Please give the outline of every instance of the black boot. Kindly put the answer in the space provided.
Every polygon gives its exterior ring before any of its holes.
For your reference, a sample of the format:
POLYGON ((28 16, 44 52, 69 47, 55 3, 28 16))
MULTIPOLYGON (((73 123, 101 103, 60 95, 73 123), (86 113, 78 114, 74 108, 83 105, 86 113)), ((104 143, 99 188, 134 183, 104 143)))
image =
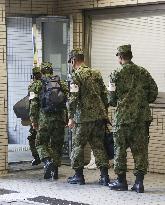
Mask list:
POLYGON ((101 176, 100 174, 99 184, 101 185, 108 186, 108 185, 110 181, 108 173, 108 168, 106 167, 102 167, 100 168, 101 176))
POLYGON ((138 193, 144 193, 144 187, 143 182, 144 178, 144 174, 137 174, 136 178, 135 183, 131 189, 132 191, 136 191, 138 193))
POLYGON ((37 165, 41 163, 41 161, 38 155, 36 156, 35 156, 31 163, 32 167, 33 166, 37 165))
POLYGON ((75 184, 84 185, 85 183, 85 181, 83 173, 83 169, 77 169, 79 170, 75 170, 75 175, 71 177, 68 178, 67 182, 71 184, 75 184))
POLYGON ((128 185, 126 179, 126 173, 125 173, 118 175, 117 181, 116 179, 113 183, 111 183, 109 184, 109 188, 112 190, 121 191, 127 191, 128 189, 128 185))
POLYGON ((45 158, 41 161, 43 161, 45 165, 44 166, 44 179, 51 179, 52 178, 53 179, 54 178, 55 168, 53 163, 49 158, 45 158))

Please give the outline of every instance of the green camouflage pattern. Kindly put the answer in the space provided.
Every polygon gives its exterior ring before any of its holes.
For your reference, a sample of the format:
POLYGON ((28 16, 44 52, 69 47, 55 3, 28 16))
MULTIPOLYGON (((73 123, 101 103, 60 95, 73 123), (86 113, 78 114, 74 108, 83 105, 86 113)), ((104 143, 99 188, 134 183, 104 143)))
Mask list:
POLYGON ((52 63, 48 62, 42 62, 41 65, 41 69, 44 68, 52 68, 52 63))
POLYGON ((76 169, 83 168, 84 166, 84 148, 87 143, 88 142, 89 142, 95 157, 95 161, 98 168, 103 167, 105 167, 109 168, 109 162, 108 157, 103 144, 103 140, 105 133, 105 125, 100 121, 96 122, 91 122, 79 124, 76 124, 76 127, 72 129, 73 145, 73 149, 71 155, 71 164, 72 168, 76 170, 76 169))
POLYGON ((110 76, 110 81, 116 84, 116 91, 114 92, 110 92, 110 98, 109 103, 113 106, 117 106, 116 112, 115 115, 115 122, 116 126, 123 124, 128 124, 134 122, 138 122, 136 123, 148 121, 151 122, 152 120, 151 112, 150 110, 149 103, 153 103, 155 101, 158 94, 158 88, 154 80, 151 76, 149 72, 145 69, 136 65, 132 62, 126 64, 124 64, 122 69, 120 71, 118 70, 114 71, 110 76))
MULTIPOLYGON (((31 99, 30 106, 30 118, 32 122, 38 123, 39 117, 39 113, 41 112, 40 107, 40 103, 39 99, 40 93, 42 89, 42 83, 39 79, 39 81, 37 81, 35 85, 33 90, 36 95, 34 99, 32 101, 31 99)), ((66 121, 66 117, 67 113, 66 108, 64 109, 59 112, 58 111, 54 117, 54 120, 58 120, 67 122, 66 121)), ((67 96, 68 92, 68 88, 67 84, 63 81, 61 81, 61 86, 63 91, 66 96, 67 96)))
POLYGON ((83 64, 82 64, 79 69, 75 70, 72 75, 73 81, 74 84, 78 85, 79 89, 80 90, 76 93, 71 93, 71 95, 69 101, 69 118, 73 118, 77 122, 75 123, 80 123, 89 122, 101 119, 107 119, 108 100, 107 95, 107 90, 104 84, 103 80, 99 71, 92 69, 87 66, 83 64))
POLYGON ((39 67, 34 67, 32 68, 32 72, 33 74, 37 73, 41 73, 41 68, 39 67))
POLYGON ((29 133, 30 133, 27 139, 28 139, 31 152, 33 157, 36 158, 38 156, 38 152, 37 151, 35 142, 37 133, 38 132, 34 129, 32 128, 34 127, 30 126, 29 133))
POLYGON ((147 173, 148 163, 148 144, 149 140, 148 131, 148 124, 143 123, 139 124, 133 123, 128 124, 130 125, 121 125, 120 127, 116 127, 114 133, 115 154, 114 165, 114 170, 116 174, 122 174, 126 172, 127 170, 127 161, 126 159, 127 153, 126 151, 128 147, 130 147, 134 160, 135 165, 134 168, 134 175, 140 174, 145 174, 147 173))
POLYGON ((38 121, 39 115, 39 94, 42 88, 42 84, 41 80, 35 80, 29 85, 28 90, 29 94, 30 92, 34 92, 35 94, 35 98, 31 100, 30 101, 30 113, 29 111, 30 120, 35 123, 39 122, 38 121))
POLYGON ((77 49, 73 49, 70 53, 70 57, 72 58, 78 55, 84 55, 84 53, 82 49, 80 48, 75 48, 77 49))
POLYGON ((62 117, 57 120, 57 118, 54 113, 46 113, 40 112, 39 117, 39 126, 36 139, 36 144, 38 153, 41 160, 47 157, 49 157, 54 160, 53 161, 56 166, 60 166, 61 164, 62 149, 63 147, 64 141, 64 137, 65 123, 62 117))
POLYGON ((31 83, 28 87, 28 92, 34 92, 36 94, 40 92, 42 84, 41 80, 35 80, 32 82, 31 83))
POLYGON ((126 53, 131 52, 131 45, 129 44, 127 45, 123 45, 118 47, 117 50, 118 51, 117 54, 122 53, 126 53))
MULTIPOLYGON (((68 120, 67 115, 67 111, 66 107, 59 111, 54 113, 43 113, 40 107, 40 100, 39 98, 42 87, 42 81, 38 86, 36 90, 37 90, 35 98, 31 100, 30 107, 30 117, 31 121, 39 125, 38 126, 38 127, 36 139, 36 144, 38 153, 41 160, 46 157, 51 157, 51 158, 57 166, 61 164, 61 158, 62 148, 64 141, 64 132, 65 126, 68 120)), ((63 81, 61 81, 61 87, 63 91, 67 98, 68 93, 68 89, 67 84, 63 81)))
POLYGON ((53 72, 52 63, 48 62, 42 62, 41 65, 41 72, 45 74, 52 74, 53 72))
POLYGON ((77 48, 75 49, 74 49, 70 52, 69 57, 68 63, 71 63, 71 59, 74 58, 79 55, 84 55, 84 53, 82 49, 81 48, 77 48))
POLYGON ((118 107, 116 109, 114 120, 114 138, 115 154, 114 167, 116 174, 121 174, 126 172, 126 148, 130 147, 134 158, 135 164, 134 174, 136 175, 140 172, 146 175, 148 163, 148 146, 149 124, 151 123, 152 119, 149 103, 153 103, 155 101, 158 94, 158 88, 154 80, 151 76, 149 72, 145 69, 136 65, 132 62, 127 62, 129 63, 124 64, 122 69, 118 69, 113 72, 110 76, 110 82, 114 83, 116 87, 116 91, 110 92, 110 105, 118 107))
MULTIPOLYGON (((37 148, 36 147, 35 142, 37 133, 35 129, 34 130, 31 124, 29 131, 30 134, 29 135, 27 139, 28 139, 30 148, 32 155, 34 158, 38 156, 37 148)), ((40 91, 41 81, 42 80, 34 80, 28 87, 28 93, 33 92, 36 94, 40 91)), ((38 103, 39 103, 37 99, 38 98, 34 98, 36 99, 30 100, 30 107, 33 107, 34 110, 35 107, 35 112, 38 107, 38 103)), ((38 120, 38 114, 37 114, 34 116, 32 115, 33 111, 32 109, 30 109, 30 113, 29 114, 31 121, 35 122, 36 121, 38 120), (34 119, 32 118, 33 116, 34 118, 34 119)))
POLYGON ((69 118, 73 118, 76 123, 75 127, 73 130, 73 148, 71 156, 71 165, 74 170, 84 167, 84 146, 89 142, 93 151, 94 155, 96 159, 96 165, 99 167, 109 167, 109 163, 107 155, 103 144, 103 140, 105 133, 105 125, 102 120, 108 118, 107 112, 108 106, 107 91, 102 78, 100 72, 96 70, 90 68, 84 64, 82 64, 79 69, 75 70, 72 75, 73 80, 73 84, 75 84, 79 87, 78 92, 72 92, 69 101, 69 118))

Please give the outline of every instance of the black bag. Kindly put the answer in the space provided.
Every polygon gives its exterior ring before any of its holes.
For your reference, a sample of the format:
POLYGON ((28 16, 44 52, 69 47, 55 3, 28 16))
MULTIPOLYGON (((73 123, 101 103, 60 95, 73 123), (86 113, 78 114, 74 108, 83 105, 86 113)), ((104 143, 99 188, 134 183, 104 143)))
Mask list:
POLYGON ((42 78, 42 82, 43 84, 40 96, 41 108, 43 112, 53 112, 58 111, 65 106, 66 101, 65 96, 62 90, 60 81, 60 77, 57 75, 55 76, 42 78))
POLYGON ((17 118, 21 118, 23 120, 29 120, 29 97, 28 95, 16 103, 13 107, 14 113, 16 114, 17 118))
POLYGON ((113 125, 109 122, 107 122, 105 126, 106 127, 105 130, 104 142, 104 146, 108 155, 109 159, 110 160, 114 159, 114 143, 113 136, 113 132, 110 131, 107 125, 107 123, 111 125, 111 126, 113 125))

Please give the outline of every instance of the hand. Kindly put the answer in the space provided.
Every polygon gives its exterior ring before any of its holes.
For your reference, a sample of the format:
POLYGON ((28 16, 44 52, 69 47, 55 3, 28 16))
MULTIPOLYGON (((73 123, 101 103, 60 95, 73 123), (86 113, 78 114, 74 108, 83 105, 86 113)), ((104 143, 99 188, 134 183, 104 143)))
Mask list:
POLYGON ((69 128, 73 128, 75 125, 75 121, 73 119, 69 119, 68 126, 69 128))
POLYGON ((33 121, 32 125, 33 129, 38 130, 38 123, 34 123, 33 121))

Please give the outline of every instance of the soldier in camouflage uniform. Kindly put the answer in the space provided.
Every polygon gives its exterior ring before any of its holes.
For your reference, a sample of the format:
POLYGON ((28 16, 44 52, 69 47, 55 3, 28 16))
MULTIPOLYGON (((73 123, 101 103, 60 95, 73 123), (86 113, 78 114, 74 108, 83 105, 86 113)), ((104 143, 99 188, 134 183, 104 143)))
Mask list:
POLYGON ((148 152, 149 126, 152 120, 149 104, 154 102, 158 94, 158 90, 157 86, 155 82, 148 71, 141 67, 134 64, 131 60, 132 58, 131 45, 123 45, 118 48, 117 57, 118 55, 119 62, 122 66, 121 70, 117 69, 110 76, 110 83, 109 87, 110 93, 110 105, 117 106, 115 116, 114 139, 115 149, 115 153, 114 168, 115 172, 118 176, 117 180, 113 183, 109 185, 111 190, 128 190, 128 187, 126 179, 127 163, 126 159, 127 153, 126 151, 128 147, 130 148, 134 159, 135 166, 134 170, 134 174, 136 177, 135 183, 132 189, 138 193, 144 193, 144 187, 143 182, 144 176, 147 172, 148 162, 148 152))
MULTIPOLYGON (((29 140, 29 144, 32 155, 35 158, 32 161, 32 166, 37 165, 41 163, 41 161, 38 154, 36 147, 35 142, 37 131, 34 129, 33 128, 31 124, 30 127, 29 132, 30 134, 27 139, 29 140)), ((36 88, 38 87, 38 83, 40 83, 41 75, 41 71, 39 67, 35 67, 32 69, 33 75, 33 82, 29 85, 28 90, 29 96, 33 94, 31 93, 36 93, 36 88)), ((30 101, 30 96, 29 99, 30 101)))
POLYGON ((102 186, 103 185, 107 186, 109 182, 109 177, 108 173, 109 163, 107 155, 103 144, 103 140, 105 132, 105 120, 107 120, 107 112, 108 106, 107 91, 102 78, 100 72, 96 70, 90 68, 84 64, 84 55, 82 49, 76 49, 71 51, 70 56, 69 62, 73 68, 73 72, 72 77, 73 81, 70 86, 70 94, 71 94, 69 102, 69 121, 68 126, 73 129, 73 149, 71 155, 71 165, 75 172, 74 176, 68 178, 68 183, 73 184, 85 184, 85 181, 83 173, 84 163, 84 148, 88 141, 90 144, 96 159, 96 164, 99 169, 100 167, 101 175, 99 182, 102 186))
MULTIPOLYGON (((38 86, 38 91, 32 101, 30 108, 31 115, 30 115, 32 122, 33 126, 37 131, 37 135, 36 142, 37 150, 39 154, 40 158, 44 164, 44 178, 47 179, 54 177, 54 179, 58 179, 58 168, 61 164, 62 149, 64 142, 64 134, 66 122, 66 107, 64 107, 60 110, 53 112, 44 112, 41 108, 41 104, 39 96, 40 96, 42 88, 42 83, 38 86)), ((48 63, 42 63, 41 66, 41 72, 44 78, 45 77, 51 77, 53 74, 52 64, 48 63)), ((64 82, 60 81, 61 86, 67 98, 68 89, 67 86, 64 82)))

